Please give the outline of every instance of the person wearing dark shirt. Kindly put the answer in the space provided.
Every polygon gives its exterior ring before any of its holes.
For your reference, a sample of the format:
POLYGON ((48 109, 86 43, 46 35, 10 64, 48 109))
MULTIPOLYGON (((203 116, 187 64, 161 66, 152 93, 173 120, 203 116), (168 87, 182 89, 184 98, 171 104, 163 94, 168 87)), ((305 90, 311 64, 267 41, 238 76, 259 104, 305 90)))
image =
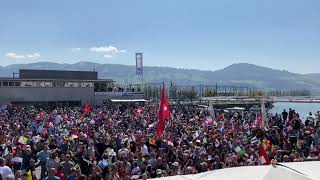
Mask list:
POLYGON ((135 142, 131 141, 133 142, 130 142, 130 151, 133 153, 135 153, 137 148, 136 147, 136 146, 135 142))
POLYGON ((220 157, 216 155, 214 159, 215 159, 215 161, 212 165, 212 169, 215 170, 224 168, 224 165, 222 161, 221 163, 220 157))
POLYGON ((293 122, 293 129, 296 130, 300 130, 301 126, 300 120, 298 119, 294 119, 293 122))
POLYGON ((283 123, 285 124, 286 121, 288 116, 288 112, 286 112, 285 108, 282 113, 283 123))
POLYGON ((78 161, 78 163, 79 163, 82 174, 87 175, 89 175, 90 171, 92 167, 92 163, 86 158, 87 157, 81 156, 78 161))
POLYGON ((289 118, 289 123, 293 118, 294 112, 290 107, 289 109, 289 116, 288 114, 289 118))
POLYGON ((103 138, 101 137, 100 136, 99 141, 96 145, 97 151, 97 161, 101 160, 102 158, 102 156, 107 147, 105 143, 103 138))
POLYGON ((310 119, 306 119, 305 124, 306 127, 308 127, 310 122, 310 119))
POLYGON ((30 166, 30 159, 31 161, 34 157, 32 153, 32 150, 29 148, 28 147, 23 155, 23 159, 22 166, 23 169, 28 169, 30 166))

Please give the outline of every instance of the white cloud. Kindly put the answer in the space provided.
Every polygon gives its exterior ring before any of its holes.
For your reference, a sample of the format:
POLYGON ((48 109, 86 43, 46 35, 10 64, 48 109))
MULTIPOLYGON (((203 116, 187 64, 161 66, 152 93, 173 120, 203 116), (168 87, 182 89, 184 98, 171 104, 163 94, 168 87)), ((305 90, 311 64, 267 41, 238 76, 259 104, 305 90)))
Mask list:
POLYGON ((99 53, 103 53, 109 55, 115 55, 121 53, 125 53, 126 51, 122 49, 119 49, 113 46, 103 46, 99 47, 94 47, 90 48, 90 51, 99 53))
POLYGON ((102 57, 107 58, 112 58, 114 56, 106 54, 102 57))
POLYGON ((38 53, 34 53, 32 54, 27 54, 26 57, 29 58, 40 58, 40 54, 38 53))
POLYGON ((18 59, 35 59, 40 58, 40 54, 39 53, 25 54, 18 54, 11 52, 10 52, 5 55, 5 56, 9 58, 18 59))
POLYGON ((11 58, 18 59, 22 59, 26 57, 23 55, 18 55, 15 53, 8 53, 7 52, 6 57, 11 58))
POLYGON ((73 52, 76 52, 81 50, 81 48, 71 48, 72 53, 73 52))

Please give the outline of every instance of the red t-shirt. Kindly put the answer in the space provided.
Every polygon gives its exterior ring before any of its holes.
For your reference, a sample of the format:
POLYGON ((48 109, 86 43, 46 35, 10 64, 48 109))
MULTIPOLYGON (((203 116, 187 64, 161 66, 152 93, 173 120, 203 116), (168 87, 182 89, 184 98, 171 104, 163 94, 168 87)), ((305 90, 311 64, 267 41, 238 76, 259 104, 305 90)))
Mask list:
POLYGON ((66 180, 64 173, 61 171, 62 172, 58 172, 54 175, 60 178, 60 180, 66 180))

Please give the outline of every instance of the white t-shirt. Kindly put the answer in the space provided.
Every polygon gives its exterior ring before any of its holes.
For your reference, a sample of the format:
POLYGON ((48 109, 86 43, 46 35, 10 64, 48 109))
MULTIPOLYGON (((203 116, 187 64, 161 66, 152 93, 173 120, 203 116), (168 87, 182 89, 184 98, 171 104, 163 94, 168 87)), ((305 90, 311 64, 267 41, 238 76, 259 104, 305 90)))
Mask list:
POLYGON ((61 115, 59 115, 55 117, 55 125, 58 125, 62 122, 63 118, 62 119, 61 115))
POLYGON ((131 175, 137 175, 140 171, 140 169, 138 165, 137 167, 133 168, 131 172, 131 175))
POLYGON ((7 166, 2 166, 4 167, 0 167, 0 174, 2 175, 2 179, 6 179, 8 175, 9 175, 13 174, 12 170, 7 166))
POLYGON ((144 144, 141 148, 142 157, 143 156, 144 156, 148 154, 148 147, 144 144))

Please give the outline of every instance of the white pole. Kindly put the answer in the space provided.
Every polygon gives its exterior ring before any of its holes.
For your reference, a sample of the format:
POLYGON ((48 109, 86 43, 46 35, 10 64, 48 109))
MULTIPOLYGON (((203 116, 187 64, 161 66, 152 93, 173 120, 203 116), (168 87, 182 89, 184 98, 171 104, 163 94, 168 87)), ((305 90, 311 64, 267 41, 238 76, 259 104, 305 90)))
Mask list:
POLYGON ((267 116, 266 111, 265 104, 264 100, 262 100, 261 105, 261 111, 262 123, 262 127, 265 128, 265 124, 267 121, 267 116))

